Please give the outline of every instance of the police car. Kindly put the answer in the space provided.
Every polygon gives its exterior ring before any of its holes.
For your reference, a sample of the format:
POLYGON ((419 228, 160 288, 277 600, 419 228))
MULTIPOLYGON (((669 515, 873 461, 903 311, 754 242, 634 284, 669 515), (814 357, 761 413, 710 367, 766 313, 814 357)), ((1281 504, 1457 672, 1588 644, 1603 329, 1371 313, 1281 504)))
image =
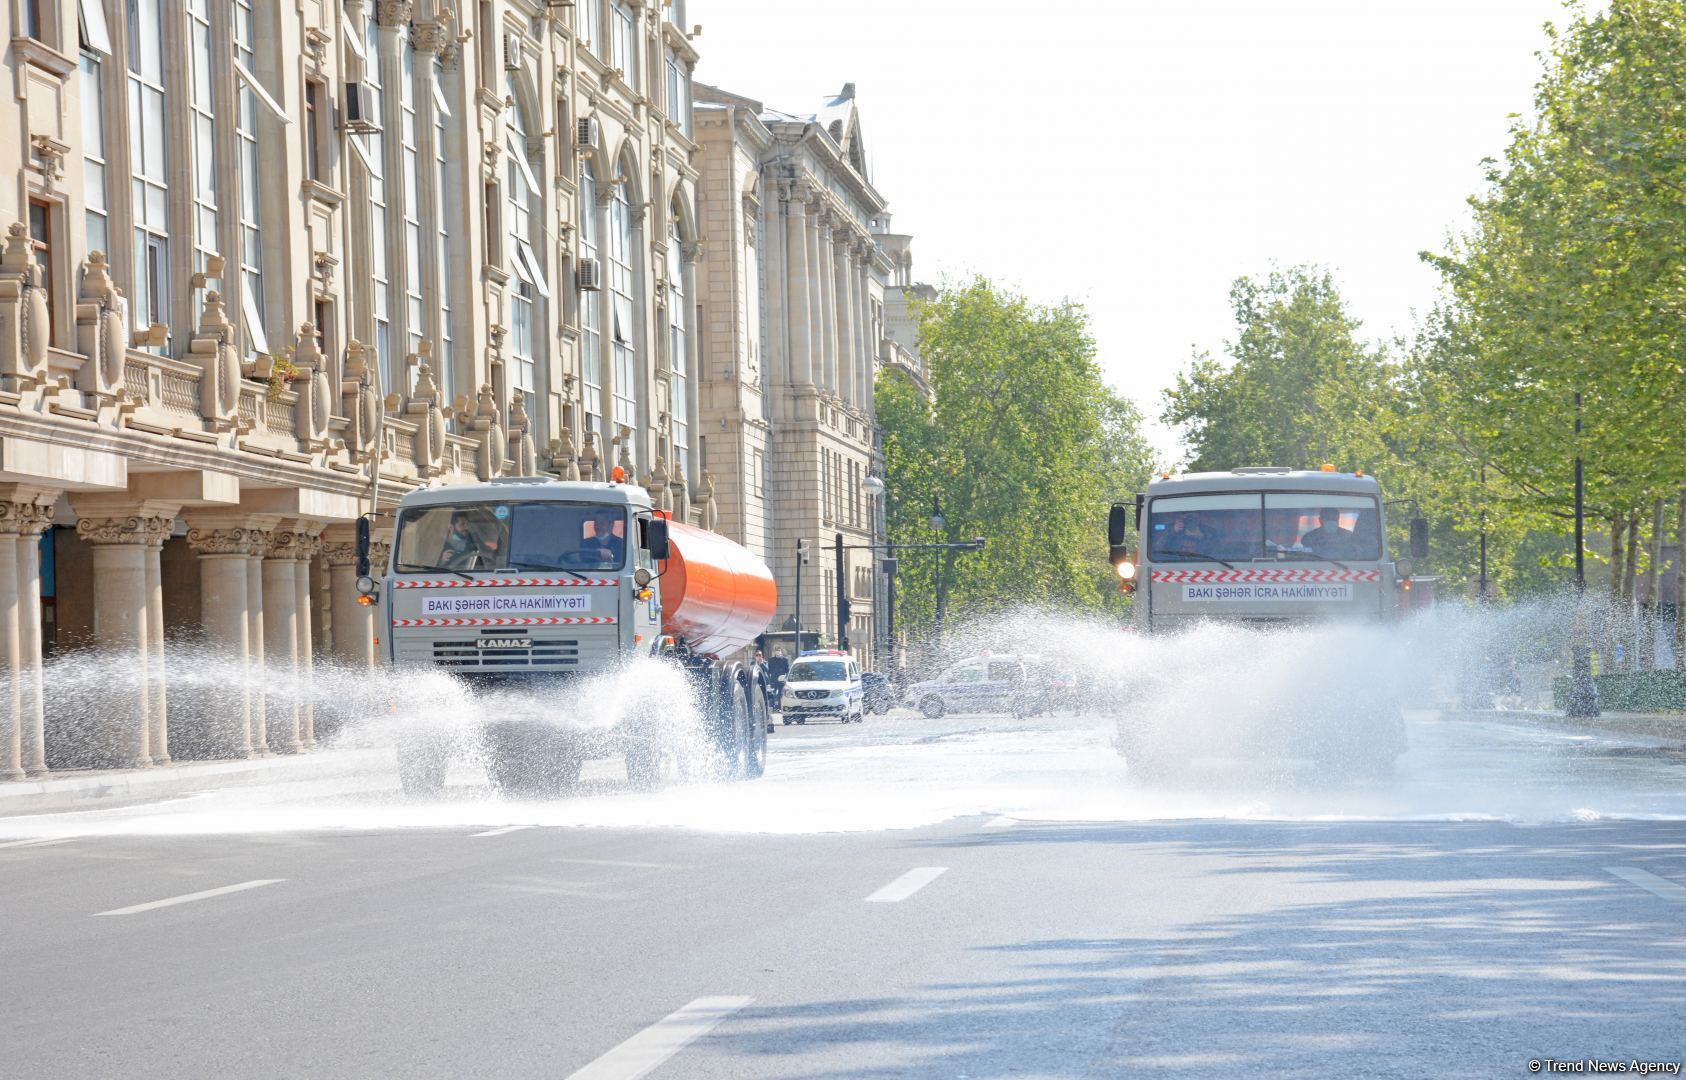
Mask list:
POLYGON ((817 650, 802 653, 791 665, 785 681, 780 703, 781 722, 802 724, 813 717, 835 717, 842 723, 863 721, 865 716, 865 698, 859 666, 849 653, 838 650, 817 650))

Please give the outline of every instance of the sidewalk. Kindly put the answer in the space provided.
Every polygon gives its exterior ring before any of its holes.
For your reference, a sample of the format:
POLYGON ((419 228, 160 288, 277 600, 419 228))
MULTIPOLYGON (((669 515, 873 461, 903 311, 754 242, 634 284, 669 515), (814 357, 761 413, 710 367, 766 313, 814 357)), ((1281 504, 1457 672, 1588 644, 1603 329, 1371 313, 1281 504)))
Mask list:
POLYGON ((1606 711, 1594 718, 1570 718, 1557 711, 1547 710, 1513 709, 1476 710, 1448 708, 1441 711, 1444 717, 1493 720, 1530 723, 1570 730, 1616 732, 1686 743, 1686 714, 1639 713, 1606 711))
POLYGON ((366 777, 368 790, 397 789, 394 755, 390 748, 317 749, 308 753, 239 760, 190 762, 144 769, 114 770, 66 770, 35 779, 0 782, 0 816, 103 808, 153 801, 210 790, 284 783, 306 783, 366 777))

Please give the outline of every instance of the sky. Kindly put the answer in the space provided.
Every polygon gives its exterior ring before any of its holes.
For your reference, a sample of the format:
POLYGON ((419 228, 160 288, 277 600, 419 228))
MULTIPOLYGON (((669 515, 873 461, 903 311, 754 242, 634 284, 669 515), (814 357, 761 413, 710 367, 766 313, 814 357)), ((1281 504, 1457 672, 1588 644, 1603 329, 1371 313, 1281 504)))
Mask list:
POLYGON ((1437 277, 1418 257, 1467 222, 1467 198, 1482 188, 1482 158, 1503 154, 1513 113, 1529 113, 1547 21, 1567 22, 1561 0, 999 0, 689 0, 688 21, 700 25, 698 78, 788 112, 810 112, 846 82, 855 82, 872 182, 889 203, 897 231, 913 234, 916 277, 937 284, 982 274, 1043 304, 1076 299, 1090 312, 1103 373, 1149 418, 1148 434, 1168 464, 1181 454, 1176 433, 1157 423, 1163 392, 1198 350, 1220 354, 1234 332, 1227 291, 1234 278, 1307 262, 1329 267, 1370 340, 1405 334, 1436 297, 1437 277))

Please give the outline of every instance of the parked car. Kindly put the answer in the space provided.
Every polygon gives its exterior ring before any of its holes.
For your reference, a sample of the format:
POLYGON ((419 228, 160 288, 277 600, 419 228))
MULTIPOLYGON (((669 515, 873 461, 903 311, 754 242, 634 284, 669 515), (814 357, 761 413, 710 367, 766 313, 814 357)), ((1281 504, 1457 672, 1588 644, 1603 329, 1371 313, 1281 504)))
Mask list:
POLYGON ((896 705, 896 695, 894 689, 887 676, 878 672, 862 672, 862 679, 866 710, 870 713, 881 715, 886 713, 896 705))
POLYGON ((835 650, 804 652, 792 664, 786 677, 780 700, 781 719, 784 724, 805 724, 810 717, 835 717, 843 723, 864 721, 866 707, 861 673, 855 660, 848 653, 835 650))
POLYGON ((969 658, 953 665, 936 678, 914 683, 906 691, 905 702, 931 719, 950 713, 1010 712, 1017 716, 1027 715, 1041 708, 1042 689, 1040 680, 1033 672, 1040 669, 1040 658, 1034 656, 985 654, 969 658))

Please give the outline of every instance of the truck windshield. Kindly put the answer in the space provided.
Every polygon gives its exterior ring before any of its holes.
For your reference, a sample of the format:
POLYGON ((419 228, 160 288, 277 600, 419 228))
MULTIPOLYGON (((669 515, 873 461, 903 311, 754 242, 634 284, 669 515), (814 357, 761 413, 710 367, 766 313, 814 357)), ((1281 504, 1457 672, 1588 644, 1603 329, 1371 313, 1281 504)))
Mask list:
POLYGON ((467 502, 413 508, 402 511, 398 524, 396 568, 401 571, 470 571, 506 568, 537 570, 620 570, 626 559, 626 509, 618 506, 547 502, 467 502))
POLYGON ((1335 560, 1373 560, 1381 558, 1381 518, 1378 503, 1372 496, 1323 494, 1312 492, 1252 492, 1156 496, 1149 507, 1148 558, 1168 562, 1204 559, 1212 561, 1307 557, 1335 560))

